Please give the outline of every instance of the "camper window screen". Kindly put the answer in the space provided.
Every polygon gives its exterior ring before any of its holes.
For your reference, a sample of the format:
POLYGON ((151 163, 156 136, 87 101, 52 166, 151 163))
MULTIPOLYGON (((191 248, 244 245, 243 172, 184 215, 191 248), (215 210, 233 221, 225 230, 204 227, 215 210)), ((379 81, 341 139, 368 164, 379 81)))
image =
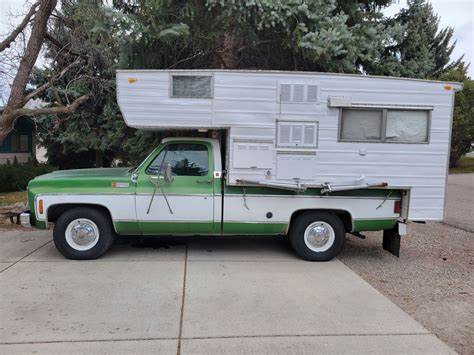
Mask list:
POLYGON ((429 116, 428 111, 416 111, 394 110, 388 110, 387 114, 386 131, 385 139, 388 143, 389 141, 398 142, 407 142, 422 143, 428 141, 428 126, 429 116))
POLYGON ((341 130, 340 139, 346 141, 381 141, 382 137, 382 130, 383 110, 343 109, 342 112, 341 130))
POLYGON ((212 87, 211 89, 212 77, 210 76, 204 76, 172 75, 172 98, 212 98, 212 87))

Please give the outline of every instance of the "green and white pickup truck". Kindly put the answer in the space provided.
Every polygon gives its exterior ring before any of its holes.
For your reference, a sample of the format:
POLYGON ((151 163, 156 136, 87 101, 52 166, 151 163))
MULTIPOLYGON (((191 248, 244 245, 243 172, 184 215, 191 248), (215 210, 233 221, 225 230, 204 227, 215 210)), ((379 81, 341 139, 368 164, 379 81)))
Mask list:
POLYGON ((22 225, 45 229, 54 222, 54 241, 57 248, 65 257, 75 259, 92 259, 100 257, 110 248, 116 235, 287 235, 296 253, 304 259, 314 261, 330 260, 340 252, 343 246, 346 232, 356 234, 362 231, 386 230, 388 234, 401 234, 398 221, 403 219, 405 191, 382 186, 334 192, 320 187, 295 191, 265 186, 231 186, 226 183, 219 140, 210 138, 167 138, 136 168, 85 169, 81 170, 58 171, 38 177, 30 181, 28 188, 29 210, 21 215, 22 225))

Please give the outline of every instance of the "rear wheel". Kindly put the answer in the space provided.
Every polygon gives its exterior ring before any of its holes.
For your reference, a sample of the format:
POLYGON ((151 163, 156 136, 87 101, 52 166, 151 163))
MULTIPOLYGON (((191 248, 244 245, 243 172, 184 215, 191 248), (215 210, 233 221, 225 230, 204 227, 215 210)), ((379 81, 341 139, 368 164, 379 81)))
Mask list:
POLYGON ((109 215, 103 211, 95 208, 83 207, 78 207, 69 210, 60 215, 54 227, 53 238, 57 248, 65 258, 82 260, 91 259, 95 259, 101 256, 112 246, 115 234, 113 228, 109 215))
POLYGON ((345 229, 343 223, 338 216, 327 212, 306 212, 297 217, 290 230, 290 241, 293 248, 298 255, 302 258, 309 261, 327 261, 332 259, 339 254, 343 247, 345 238, 345 229))

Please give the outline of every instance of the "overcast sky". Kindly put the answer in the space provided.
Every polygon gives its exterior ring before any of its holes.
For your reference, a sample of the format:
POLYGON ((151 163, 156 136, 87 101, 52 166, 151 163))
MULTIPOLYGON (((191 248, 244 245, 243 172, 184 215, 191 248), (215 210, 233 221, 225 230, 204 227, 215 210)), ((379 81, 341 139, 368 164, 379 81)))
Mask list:
MULTIPOLYGON (((440 16, 440 26, 443 27, 449 26, 454 27, 454 37, 457 42, 457 44, 452 55, 452 59, 456 59, 465 54, 465 61, 472 64, 469 71, 471 77, 474 77, 474 41, 473 37, 474 27, 474 0, 430 0, 436 13, 440 16)), ((22 0, 0 0, 1 4, 0 13, 0 34, 5 34, 11 27, 11 23, 16 24, 20 22, 21 18, 11 18, 9 13, 21 13, 26 2, 22 0)), ((400 9, 407 6, 407 0, 393 0, 393 4, 383 12, 388 16, 393 16, 400 9)))

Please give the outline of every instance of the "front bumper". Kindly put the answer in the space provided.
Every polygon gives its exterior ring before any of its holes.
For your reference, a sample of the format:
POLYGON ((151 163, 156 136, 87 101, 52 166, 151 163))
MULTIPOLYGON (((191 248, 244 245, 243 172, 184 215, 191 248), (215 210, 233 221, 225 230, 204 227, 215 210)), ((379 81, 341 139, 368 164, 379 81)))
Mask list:
POLYGON ((23 227, 30 228, 32 227, 31 222, 30 216, 31 218, 31 216, 29 212, 24 212, 20 214, 20 223, 23 227))

